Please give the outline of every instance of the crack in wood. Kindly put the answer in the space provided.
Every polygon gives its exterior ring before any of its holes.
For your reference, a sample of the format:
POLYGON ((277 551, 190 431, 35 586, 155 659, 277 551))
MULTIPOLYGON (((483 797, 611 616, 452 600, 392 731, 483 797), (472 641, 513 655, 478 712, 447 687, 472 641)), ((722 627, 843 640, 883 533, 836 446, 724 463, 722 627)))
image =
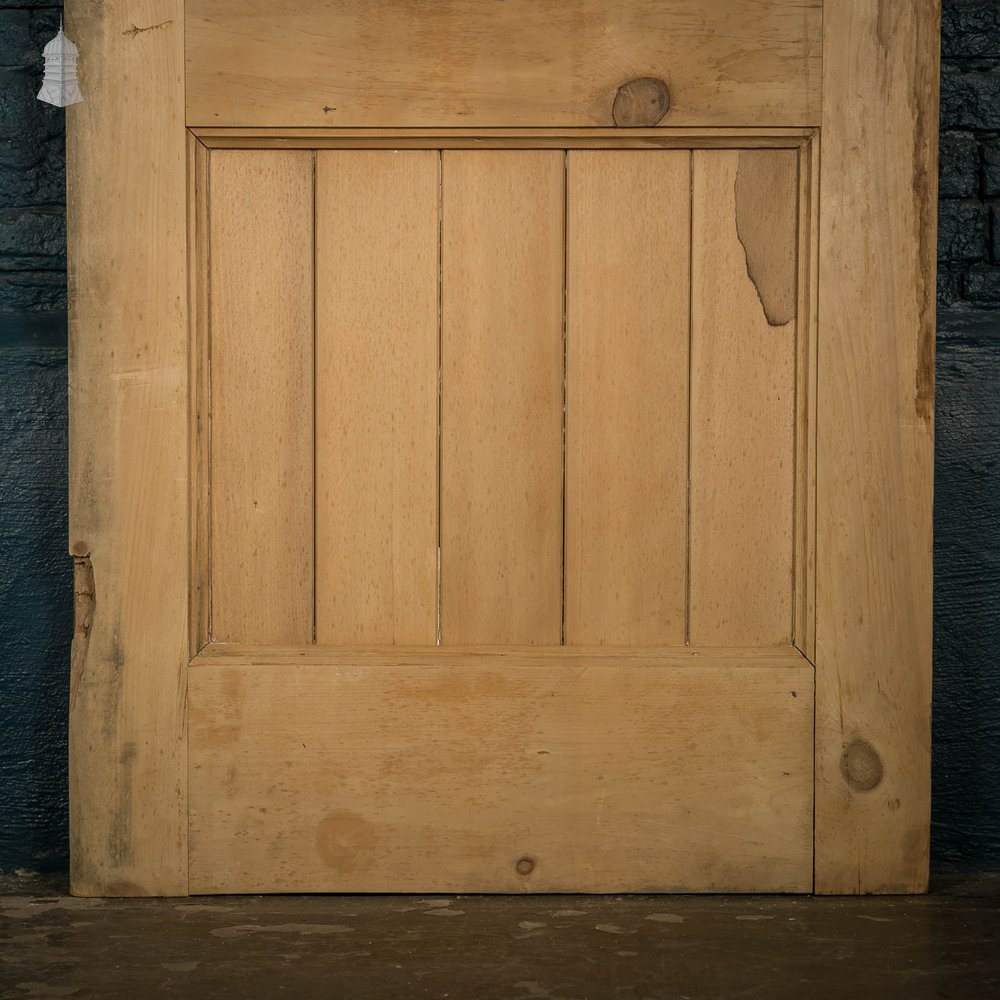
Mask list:
POLYGON ((83 547, 76 545, 74 549, 74 625, 71 646, 71 673, 70 706, 71 712, 75 705, 85 667, 89 646, 91 629, 96 601, 93 565, 89 552, 75 553, 83 547))
POLYGON ((166 28, 174 23, 172 19, 152 25, 143 27, 138 26, 133 23, 128 29, 122 31, 122 35, 134 38, 139 34, 166 28))

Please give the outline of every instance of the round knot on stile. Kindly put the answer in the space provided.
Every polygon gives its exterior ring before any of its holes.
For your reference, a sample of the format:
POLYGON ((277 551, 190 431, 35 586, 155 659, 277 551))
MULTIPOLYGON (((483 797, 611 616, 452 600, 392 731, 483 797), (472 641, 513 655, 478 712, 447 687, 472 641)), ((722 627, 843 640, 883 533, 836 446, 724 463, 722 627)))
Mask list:
POLYGON ((518 874, 522 876, 528 876, 534 871, 535 863, 532 858, 525 856, 518 860, 515 867, 518 874))
POLYGON ((851 788, 857 791, 870 791, 880 784, 884 775, 884 768, 880 756, 872 745, 865 740, 857 739, 846 747, 841 758, 841 772, 851 788))

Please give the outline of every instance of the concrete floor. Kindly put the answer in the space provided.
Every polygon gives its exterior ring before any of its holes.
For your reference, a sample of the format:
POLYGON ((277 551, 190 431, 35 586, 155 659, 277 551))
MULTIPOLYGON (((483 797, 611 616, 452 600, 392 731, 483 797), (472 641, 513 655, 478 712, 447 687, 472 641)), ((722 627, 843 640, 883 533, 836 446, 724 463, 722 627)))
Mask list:
POLYGON ((1000 997, 1000 876, 943 881, 926 897, 855 898, 655 896, 478 896, 474 897, 344 896, 202 897, 186 899, 114 900, 72 899, 60 884, 0 877, 0 999, 60 997, 141 1000, 151 997, 233 998, 453 998, 459 1000, 710 1000, 747 997, 858 1000, 904 997, 908 1000, 992 1000, 1000 997))

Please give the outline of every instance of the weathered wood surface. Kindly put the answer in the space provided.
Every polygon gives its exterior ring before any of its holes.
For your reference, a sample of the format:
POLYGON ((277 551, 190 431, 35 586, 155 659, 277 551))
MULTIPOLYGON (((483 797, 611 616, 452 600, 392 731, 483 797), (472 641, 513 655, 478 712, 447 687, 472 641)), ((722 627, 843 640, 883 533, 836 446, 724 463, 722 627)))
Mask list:
POLYGON ((146 23, 136 4, 109 0, 98 6, 73 0, 66 6, 66 30, 86 56, 85 102, 67 110, 70 472, 69 544, 77 563, 77 621, 73 648, 69 721, 71 889, 78 895, 175 895, 187 893, 187 783, 185 694, 188 651, 187 612, 188 540, 187 328, 185 135, 183 129, 183 5, 177 0, 156 3, 156 19, 169 22, 163 30, 131 36, 125 29, 136 19, 146 23))
POLYGON ((613 109, 619 88, 639 78, 655 78, 666 82, 672 100, 662 125, 767 126, 818 124, 820 115, 822 0, 640 0, 609 5, 605 0, 508 0, 501 4, 469 0, 440 0, 434 4, 405 0, 336 0, 321 5, 303 0, 189 0, 185 7, 187 123, 204 126, 384 126, 405 128, 429 126, 605 126, 614 124, 613 109))
POLYGON ((931 584, 933 457, 937 104, 939 3, 935 0, 827 0, 821 206, 817 558, 817 634, 816 891, 831 893, 910 892, 927 889, 930 789, 931 584))

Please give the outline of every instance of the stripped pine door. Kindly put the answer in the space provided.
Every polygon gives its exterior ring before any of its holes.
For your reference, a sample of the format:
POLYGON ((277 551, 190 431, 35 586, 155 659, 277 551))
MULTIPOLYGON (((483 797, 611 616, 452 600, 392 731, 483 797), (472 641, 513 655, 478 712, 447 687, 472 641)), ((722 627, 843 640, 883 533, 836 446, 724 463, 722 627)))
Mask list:
POLYGON ((842 0, 640 0, 617 7, 518 0, 490 13, 468 0, 425 7, 405 2, 241 5, 169 0, 141 13, 125 1, 71 13, 70 26, 97 64, 86 116, 72 122, 73 390, 71 546, 78 565, 71 740, 74 891, 88 893, 335 891, 875 891, 921 889, 926 873, 926 653, 930 456, 927 341, 932 223, 912 176, 933 191, 933 3, 898 12, 842 0), (154 113, 113 91, 134 61, 164 90, 154 113), (859 153, 858 122, 879 122, 882 154, 859 153), (137 137, 113 170, 103 158, 122 129, 137 137), (111 202, 130 208, 130 223, 106 224, 111 202), (892 256, 859 249, 900 237, 892 256))

